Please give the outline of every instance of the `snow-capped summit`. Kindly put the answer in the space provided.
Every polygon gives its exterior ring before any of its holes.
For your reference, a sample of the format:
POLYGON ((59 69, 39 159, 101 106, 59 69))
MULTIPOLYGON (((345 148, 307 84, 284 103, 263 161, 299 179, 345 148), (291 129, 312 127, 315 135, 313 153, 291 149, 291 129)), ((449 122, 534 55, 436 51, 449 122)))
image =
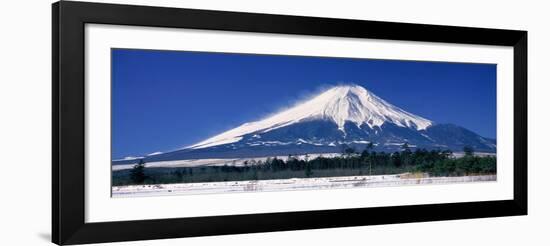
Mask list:
POLYGON ((386 122, 390 122, 399 126, 413 128, 420 130, 426 129, 428 126, 433 125, 431 121, 407 112, 389 103, 370 92, 363 87, 356 85, 350 86, 336 86, 326 91, 312 100, 307 102, 311 105, 321 104, 320 113, 321 117, 330 119, 337 123, 340 129, 343 129, 345 122, 348 121, 352 122, 359 126, 366 123, 371 129, 375 126, 380 126, 386 122))
POLYGON ((423 130, 432 125, 432 121, 423 118, 405 111, 389 103, 370 92, 363 87, 356 85, 345 85, 333 87, 306 101, 298 104, 291 108, 278 113, 265 119, 245 124, 210 138, 189 147, 196 149, 231 143, 241 140, 244 135, 256 132, 264 133, 293 124, 310 120, 321 119, 330 120, 337 124, 339 130, 345 132, 344 127, 347 121, 353 123, 359 127, 364 124, 372 128, 376 126, 380 128, 384 123, 389 122, 401 127, 405 127, 419 130, 423 130))

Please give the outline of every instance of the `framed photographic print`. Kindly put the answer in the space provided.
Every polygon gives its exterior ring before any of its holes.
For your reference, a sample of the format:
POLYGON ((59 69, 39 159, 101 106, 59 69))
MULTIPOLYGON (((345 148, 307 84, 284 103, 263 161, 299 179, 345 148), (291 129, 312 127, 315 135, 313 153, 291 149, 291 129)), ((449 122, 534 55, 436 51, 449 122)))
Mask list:
POLYGON ((75 244, 383 224, 520 215, 527 215, 527 31, 521 31, 216 11, 61 1, 53 5, 53 220, 53 243, 75 244))

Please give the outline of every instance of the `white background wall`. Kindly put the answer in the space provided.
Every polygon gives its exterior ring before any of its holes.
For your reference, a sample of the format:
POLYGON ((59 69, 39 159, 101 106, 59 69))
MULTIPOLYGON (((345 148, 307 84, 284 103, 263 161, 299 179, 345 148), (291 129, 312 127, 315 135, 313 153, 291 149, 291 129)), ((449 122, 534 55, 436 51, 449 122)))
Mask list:
MULTIPOLYGON (((192 8, 362 19, 529 30, 529 216, 497 218, 330 229, 223 236, 119 243, 113 245, 291 245, 297 244, 336 245, 348 243, 358 244, 457 245, 548 245, 548 230, 550 215, 550 164, 545 157, 548 153, 549 128, 547 124, 548 117, 550 77, 547 67, 550 54, 550 32, 546 23, 550 20, 545 1, 475 1, 406 0, 364 1, 340 0, 336 1, 276 0, 265 1, 243 0, 144 1, 138 0, 119 1, 192 8)), ((51 92, 51 27, 50 0, 29 0, 25 1, 4 1, 0 8, 0 156, 0 245, 47 245, 50 240, 50 222, 51 92)))

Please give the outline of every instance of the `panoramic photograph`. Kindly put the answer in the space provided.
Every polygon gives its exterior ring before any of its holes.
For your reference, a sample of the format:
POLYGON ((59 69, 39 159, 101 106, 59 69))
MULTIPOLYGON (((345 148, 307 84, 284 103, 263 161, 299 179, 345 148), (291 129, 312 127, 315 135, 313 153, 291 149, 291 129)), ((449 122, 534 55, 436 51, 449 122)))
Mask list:
POLYGON ((489 64, 299 56, 129 49, 111 49, 112 122, 111 163, 112 197, 214 194, 244 192, 259 192, 452 184, 496 181, 497 166, 496 115, 496 64, 489 64))

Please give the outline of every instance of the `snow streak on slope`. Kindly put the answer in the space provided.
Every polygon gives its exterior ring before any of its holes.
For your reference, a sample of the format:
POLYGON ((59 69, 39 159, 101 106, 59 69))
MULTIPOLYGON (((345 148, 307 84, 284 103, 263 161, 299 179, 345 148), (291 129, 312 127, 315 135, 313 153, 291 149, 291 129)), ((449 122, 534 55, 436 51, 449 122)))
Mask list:
POLYGON ((264 133, 279 128, 303 121, 318 119, 330 120, 336 123, 341 131, 344 131, 344 126, 346 122, 350 122, 354 123, 359 127, 364 124, 368 125, 371 128, 383 125, 386 121, 401 127, 405 127, 418 130, 423 130, 432 125, 431 121, 407 112, 389 103, 373 94, 362 87, 357 85, 345 86, 337 86, 327 90, 309 100, 262 120, 244 124, 238 127, 222 133, 191 146, 192 149, 197 149, 237 142, 241 140, 244 135, 254 133, 264 133))

